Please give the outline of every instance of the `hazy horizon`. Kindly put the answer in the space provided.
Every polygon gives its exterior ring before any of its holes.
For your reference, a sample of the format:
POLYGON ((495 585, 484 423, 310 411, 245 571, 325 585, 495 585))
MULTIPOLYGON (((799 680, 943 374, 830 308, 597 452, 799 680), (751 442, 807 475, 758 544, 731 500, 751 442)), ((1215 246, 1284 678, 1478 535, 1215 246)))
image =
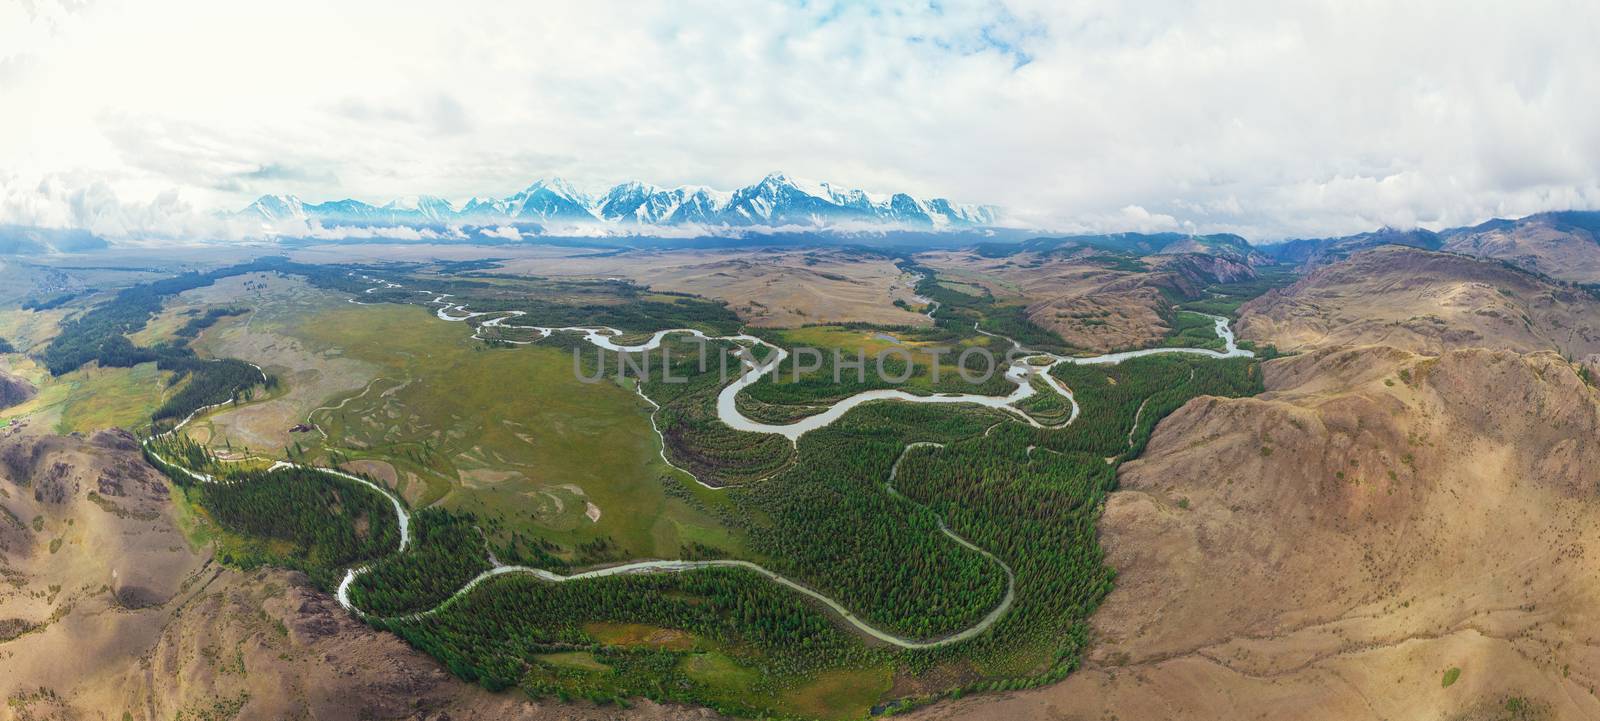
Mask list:
POLYGON ((216 218, 269 193, 381 203, 399 196, 434 195, 452 199, 515 193, 536 179, 559 176, 590 188, 625 181, 735 189, 776 170, 852 188, 1000 207, 1011 226, 1049 232, 1234 232, 1256 241, 1357 233, 1385 226, 1440 229, 1551 210, 1600 208, 1600 114, 1593 104, 1600 8, 1555 2, 1476 6, 1434 2, 1392 7, 1240 2, 1196 8, 1164 2, 1129 18, 1116 3, 793 3, 520 7, 468 1, 445 11, 417 3, 284 3, 250 9, 182 0, 62 2, 0 3, 0 92, 11 109, 0 121, 0 224, 84 229, 110 237, 232 238, 251 233, 216 218))

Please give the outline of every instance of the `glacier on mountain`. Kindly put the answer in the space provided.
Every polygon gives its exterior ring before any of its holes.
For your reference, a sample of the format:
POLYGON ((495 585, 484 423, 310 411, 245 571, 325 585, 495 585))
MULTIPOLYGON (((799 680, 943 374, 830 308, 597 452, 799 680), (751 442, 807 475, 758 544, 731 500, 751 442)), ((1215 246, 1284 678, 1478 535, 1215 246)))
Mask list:
POLYGON ((236 214, 269 227, 315 223, 321 226, 427 225, 432 226, 472 225, 481 227, 529 224, 553 228, 604 226, 623 232, 647 232, 654 228, 700 227, 713 228, 806 228, 823 229, 889 227, 923 230, 970 229, 996 225, 998 212, 991 206, 955 204, 944 198, 920 199, 904 193, 884 195, 771 173, 755 183, 730 192, 690 185, 667 188, 631 180, 592 195, 559 178, 541 179, 505 198, 472 198, 459 207, 442 198, 423 195, 396 199, 380 206, 350 199, 311 204, 291 195, 264 195, 236 214))

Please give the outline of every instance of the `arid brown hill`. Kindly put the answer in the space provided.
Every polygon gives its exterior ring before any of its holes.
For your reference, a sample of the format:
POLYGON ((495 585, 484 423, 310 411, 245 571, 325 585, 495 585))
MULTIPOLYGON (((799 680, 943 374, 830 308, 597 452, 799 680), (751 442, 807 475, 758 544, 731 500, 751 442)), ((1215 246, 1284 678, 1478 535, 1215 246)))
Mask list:
POLYGON ((1288 287, 1273 291, 1242 306, 1238 330, 1241 338, 1274 345, 1288 351, 1371 344, 1382 344, 1428 354, 1456 348, 1483 347, 1523 351, 1554 350, 1574 358, 1600 352, 1600 302, 1583 290, 1558 283, 1497 261, 1396 246, 1387 246, 1358 253, 1344 261, 1320 268, 1288 287))
POLYGON ((1600 283, 1600 212, 1568 211, 1539 214, 1515 220, 1494 220, 1474 227, 1452 230, 1441 234, 1446 250, 1505 260, 1559 279, 1585 283, 1600 283))
POLYGON ((987 291, 1000 301, 1023 304, 1029 321, 1060 336, 1069 346, 1101 353, 1156 345, 1170 330, 1165 317, 1171 304, 1167 297, 1199 298, 1208 284, 1256 278, 1253 266, 1216 255, 1189 253, 1132 257, 1114 255, 1090 248, 1065 252, 1038 253, 1026 252, 993 257, 970 251, 924 253, 917 260, 939 271, 941 283, 977 294, 987 291))
POLYGON ((1118 584, 1092 622, 1096 641, 1086 666, 1058 686, 927 709, 922 719, 1407 719, 1600 718, 1600 643, 1593 630, 1600 619, 1600 446, 1600 395, 1559 355, 1471 349, 1428 358, 1390 347, 1317 350, 1265 364, 1269 393, 1246 399, 1196 398, 1160 424, 1143 459, 1126 464, 1099 526, 1118 584))

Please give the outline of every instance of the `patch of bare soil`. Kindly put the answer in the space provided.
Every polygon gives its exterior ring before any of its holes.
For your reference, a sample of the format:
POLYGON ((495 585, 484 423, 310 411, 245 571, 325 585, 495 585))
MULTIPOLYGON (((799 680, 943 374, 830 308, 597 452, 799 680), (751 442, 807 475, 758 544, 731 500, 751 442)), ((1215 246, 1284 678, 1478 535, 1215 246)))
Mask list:
POLYGON ((387 462, 376 460, 356 460, 344 463, 341 467, 350 472, 366 475, 378 480, 391 489, 399 487, 398 475, 394 466, 387 462))
POLYGON ((1271 292, 1244 305, 1237 328, 1240 338, 1271 344, 1288 351, 1380 343, 1428 354, 1464 347, 1506 348, 1519 351, 1556 350, 1575 358, 1600 351, 1600 303, 1580 289, 1563 286, 1497 261, 1396 246, 1387 246, 1356 254, 1342 262, 1322 267, 1288 287, 1271 292))
POLYGON ((1600 717, 1600 639, 1592 632, 1600 618, 1600 443, 1600 395, 1555 353, 1461 350, 1430 358, 1391 347, 1317 351, 1265 364, 1269 393, 1250 399, 1196 398, 1160 424, 1143 459, 1126 464, 1099 526, 1110 564, 1118 570, 1118 584, 1092 622, 1095 641, 1084 668, 1054 687, 927 708, 922 719, 1455 719, 1600 717))

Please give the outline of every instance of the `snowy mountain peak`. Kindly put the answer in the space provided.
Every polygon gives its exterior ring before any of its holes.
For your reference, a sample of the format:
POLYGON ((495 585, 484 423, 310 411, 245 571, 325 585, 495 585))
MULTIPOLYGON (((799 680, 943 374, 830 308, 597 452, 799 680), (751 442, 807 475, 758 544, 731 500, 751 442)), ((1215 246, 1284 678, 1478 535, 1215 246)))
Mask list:
POLYGON ((523 192, 530 193, 545 191, 561 196, 575 199, 586 198, 588 195, 571 183, 562 178, 553 176, 554 177, 538 179, 523 192))
POLYGON ((425 220, 439 223, 446 222, 457 215, 457 210, 449 201, 435 196, 423 195, 401 196, 379 208, 397 215, 415 215, 425 220))
POLYGON ((449 201, 435 196, 421 195, 410 195, 397 198, 382 206, 384 209, 417 211, 429 207, 450 207, 449 201))
POLYGON ((772 172, 753 184, 729 192, 692 184, 668 188, 638 181, 626 181, 592 195, 560 177, 541 178, 507 198, 472 198, 458 208, 445 199, 425 195, 400 197, 377 207, 352 199, 309 205, 292 196, 265 195, 240 212, 269 221, 296 220, 332 225, 365 225, 534 224, 556 226, 616 225, 628 232, 643 232, 643 228, 686 226, 725 227, 803 227, 821 229, 844 227, 899 226, 928 229, 956 229, 994 225, 997 212, 988 206, 957 205, 939 197, 923 201, 905 193, 881 194, 772 172))
POLYGON ((291 195, 263 195, 246 207, 241 213, 247 215, 256 215, 262 220, 272 222, 287 220, 305 220, 306 214, 304 204, 298 197, 291 195))

